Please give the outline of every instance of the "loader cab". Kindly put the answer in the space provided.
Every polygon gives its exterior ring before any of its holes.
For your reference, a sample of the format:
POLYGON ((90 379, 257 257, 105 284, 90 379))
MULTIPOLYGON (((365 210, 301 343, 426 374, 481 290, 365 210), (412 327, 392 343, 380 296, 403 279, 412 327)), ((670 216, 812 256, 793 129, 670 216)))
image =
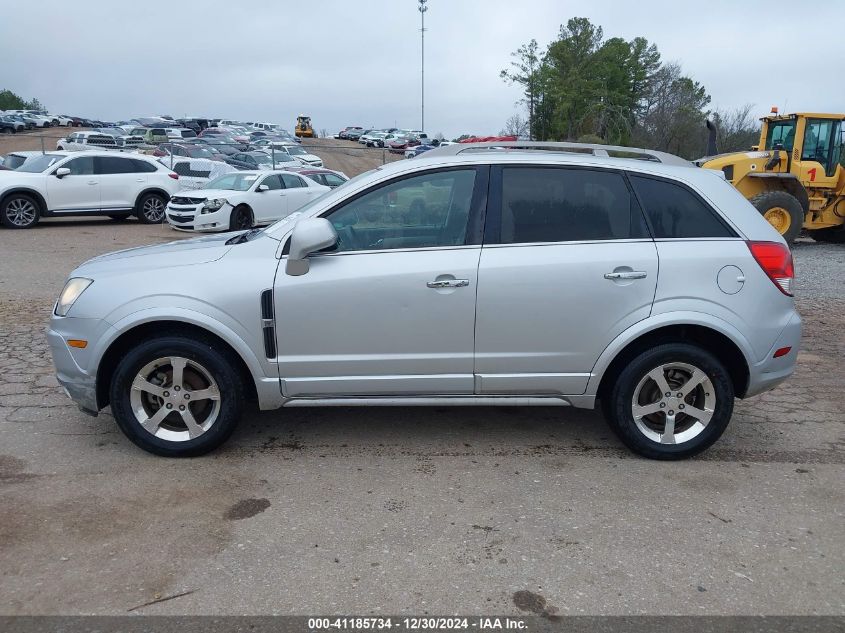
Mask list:
POLYGON ((781 148, 786 151, 790 164, 800 160, 802 168, 801 180, 815 181, 820 178, 833 178, 842 159, 844 135, 842 115, 809 114, 809 113, 764 118, 761 133, 761 149, 770 151, 777 148, 781 148), (811 163, 819 163, 823 169, 814 168, 811 163))

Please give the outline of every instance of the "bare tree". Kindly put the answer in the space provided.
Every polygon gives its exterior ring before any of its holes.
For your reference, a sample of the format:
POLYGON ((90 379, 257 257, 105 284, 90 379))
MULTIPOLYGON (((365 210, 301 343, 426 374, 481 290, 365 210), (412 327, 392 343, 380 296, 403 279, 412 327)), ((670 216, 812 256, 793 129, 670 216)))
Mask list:
POLYGON ((437 132, 434 137, 435 139, 439 141, 443 141, 445 138, 444 134, 441 132, 437 132))
POLYGON ((528 135, 529 127, 529 122, 524 119, 518 114, 514 114, 506 120, 504 128, 500 131, 500 135, 505 136, 515 136, 520 137, 528 135))
POLYGON ((754 108, 754 104, 747 104, 730 110, 717 109, 712 112, 711 118, 716 127, 716 142, 718 152, 730 152, 750 149, 750 147, 758 142, 760 131, 760 124, 750 115, 754 108))

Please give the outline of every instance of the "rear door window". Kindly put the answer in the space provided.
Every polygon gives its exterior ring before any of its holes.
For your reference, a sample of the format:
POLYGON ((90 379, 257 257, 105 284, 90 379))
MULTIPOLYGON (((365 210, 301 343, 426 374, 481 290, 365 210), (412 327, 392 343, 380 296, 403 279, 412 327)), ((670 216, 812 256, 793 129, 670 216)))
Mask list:
POLYGON ((306 186, 302 179, 295 175, 286 173, 280 175, 284 184, 284 187, 288 189, 294 188, 298 188, 306 186))
POLYGON ((498 241, 503 244, 634 239, 647 237, 647 232, 637 202, 630 192, 621 173, 607 170, 554 167, 503 167, 502 172, 500 235, 498 241))
POLYGON ((737 237, 734 232, 707 203, 691 190, 681 184, 659 179, 631 174, 629 178, 643 206, 650 223, 655 239, 690 238, 718 238, 737 237))
POLYGON ((101 175, 135 173, 134 160, 120 157, 108 157, 98 156, 94 158, 94 173, 101 175))

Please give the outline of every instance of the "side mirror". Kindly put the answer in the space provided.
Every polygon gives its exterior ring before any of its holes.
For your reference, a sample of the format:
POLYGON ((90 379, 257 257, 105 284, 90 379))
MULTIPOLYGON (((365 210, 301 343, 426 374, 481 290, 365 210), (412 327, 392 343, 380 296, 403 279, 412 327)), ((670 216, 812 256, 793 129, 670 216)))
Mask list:
POLYGON ((57 178, 61 178, 70 174, 71 170, 70 169, 65 167, 61 167, 56 170, 55 175, 57 178))
POLYGON ((269 186, 265 184, 261 184, 257 187, 256 191, 259 192, 264 192, 269 190, 269 186))
POLYGON ((337 243, 338 236, 332 224, 326 218, 307 218, 299 221, 294 228, 290 240, 290 248, 286 265, 286 274, 293 276, 305 275, 310 269, 308 255, 315 252, 332 246, 337 243))

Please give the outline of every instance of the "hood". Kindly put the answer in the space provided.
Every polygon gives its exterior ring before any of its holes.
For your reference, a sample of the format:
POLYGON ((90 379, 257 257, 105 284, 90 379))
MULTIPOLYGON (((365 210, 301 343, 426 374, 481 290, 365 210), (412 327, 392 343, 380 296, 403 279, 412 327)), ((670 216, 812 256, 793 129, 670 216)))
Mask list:
POLYGON ((197 189, 183 194, 182 190, 173 195, 173 197, 205 198, 208 199, 225 198, 244 193, 240 191, 217 189, 197 189))
POLYGON ((170 242, 162 244, 121 250, 99 256, 84 262, 70 275, 95 278, 104 274, 114 274, 129 269, 136 271, 143 269, 148 271, 158 268, 168 268, 206 263, 219 259, 233 247, 225 242, 232 237, 232 233, 221 233, 192 239, 170 242))

